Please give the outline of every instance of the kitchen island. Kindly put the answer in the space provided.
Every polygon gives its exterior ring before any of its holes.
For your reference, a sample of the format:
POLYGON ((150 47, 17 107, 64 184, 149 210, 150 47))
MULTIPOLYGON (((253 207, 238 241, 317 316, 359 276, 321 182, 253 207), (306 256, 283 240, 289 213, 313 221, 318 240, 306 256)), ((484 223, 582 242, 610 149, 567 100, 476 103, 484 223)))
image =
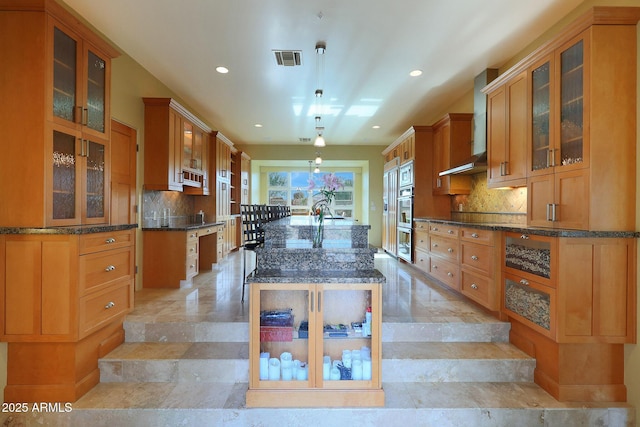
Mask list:
POLYGON ((247 407, 311 407, 384 406, 384 394, 381 383, 381 291, 386 279, 374 266, 374 254, 378 250, 367 243, 370 226, 346 219, 325 219, 322 247, 313 247, 313 238, 318 229, 316 217, 289 217, 264 224, 265 236, 264 246, 257 249, 257 269, 248 279, 250 290, 250 382, 246 397, 247 407))

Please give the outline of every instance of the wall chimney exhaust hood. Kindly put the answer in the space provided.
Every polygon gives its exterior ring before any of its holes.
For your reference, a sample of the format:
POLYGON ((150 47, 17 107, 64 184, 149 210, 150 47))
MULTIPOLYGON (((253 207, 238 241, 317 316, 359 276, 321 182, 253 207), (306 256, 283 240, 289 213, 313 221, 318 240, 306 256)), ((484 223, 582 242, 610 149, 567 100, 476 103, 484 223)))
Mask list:
POLYGON ((487 170, 487 155, 486 151, 481 153, 471 156, 460 164, 452 168, 439 172, 439 176, 456 175, 456 174, 463 175, 467 175, 479 173, 487 170))
POLYGON ((476 153, 459 164, 449 169, 439 172, 439 176, 443 176, 459 174, 468 175, 479 173, 487 170, 487 97, 481 90, 498 76, 498 69, 486 69, 474 78, 474 136, 472 153, 476 153))

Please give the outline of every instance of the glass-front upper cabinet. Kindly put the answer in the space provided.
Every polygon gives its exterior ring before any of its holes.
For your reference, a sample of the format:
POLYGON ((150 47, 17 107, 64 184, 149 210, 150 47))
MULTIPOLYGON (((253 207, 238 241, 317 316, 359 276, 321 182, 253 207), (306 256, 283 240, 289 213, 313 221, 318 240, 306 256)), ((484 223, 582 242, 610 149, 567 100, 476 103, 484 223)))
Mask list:
POLYGON ((198 168, 194 165, 193 156, 194 128, 192 124, 186 121, 183 121, 183 132, 182 145, 183 149, 182 160, 183 161, 182 165, 183 169, 194 169, 198 168))
POLYGON ((107 109, 109 89, 108 85, 110 74, 110 61, 89 43, 84 41, 61 24, 53 22, 51 29, 53 44, 53 73, 52 114, 54 122, 79 129, 100 137, 106 137, 108 133, 108 113, 107 109))
POLYGON ((584 119, 585 71, 584 61, 585 39, 579 38, 558 49, 554 54, 534 64, 531 68, 531 82, 532 116, 529 175, 533 175, 551 173, 555 167, 585 167, 584 119))
POLYGON ((52 133, 52 144, 51 185, 48 197, 51 215, 48 225, 55 226, 107 223, 106 174, 108 152, 108 145, 101 141, 81 138, 67 132, 62 128, 56 128, 52 133))

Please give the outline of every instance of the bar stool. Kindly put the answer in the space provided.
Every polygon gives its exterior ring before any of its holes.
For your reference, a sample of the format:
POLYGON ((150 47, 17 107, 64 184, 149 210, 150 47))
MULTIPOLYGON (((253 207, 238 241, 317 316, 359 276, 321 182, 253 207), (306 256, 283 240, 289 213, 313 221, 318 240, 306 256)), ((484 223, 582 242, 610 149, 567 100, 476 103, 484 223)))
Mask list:
POLYGON ((257 270, 257 256, 256 249, 264 244, 264 234, 262 213, 263 209, 258 205, 251 205, 241 204, 242 235, 243 261, 243 278, 241 303, 244 303, 245 291, 245 287, 248 283, 247 278, 257 270), (247 274, 247 253, 249 250, 255 254, 255 262, 253 270, 247 274))

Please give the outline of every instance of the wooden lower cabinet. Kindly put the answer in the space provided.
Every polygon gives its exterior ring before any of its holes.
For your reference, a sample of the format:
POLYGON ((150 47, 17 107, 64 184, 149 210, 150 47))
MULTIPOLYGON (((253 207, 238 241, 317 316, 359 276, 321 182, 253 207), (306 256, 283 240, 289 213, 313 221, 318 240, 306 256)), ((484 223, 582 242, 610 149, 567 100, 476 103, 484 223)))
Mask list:
MULTIPOLYGON (((250 382, 246 397, 246 407, 321 407, 384 406, 384 394, 381 381, 381 283, 320 284, 300 283, 251 283, 251 296, 249 357, 250 361, 250 382), (281 312, 291 308, 292 321, 282 326, 267 326, 268 320, 276 312, 281 312), (371 307, 371 335, 366 337, 364 332, 355 332, 351 325, 355 322, 363 322, 368 307, 371 307), (333 374, 341 372, 338 377, 332 376, 331 366, 352 356, 350 373, 336 367, 333 374), (288 371, 288 358, 298 367, 298 362, 307 365, 306 373, 297 368, 293 374, 288 371), (329 330, 326 325, 346 325, 346 331, 336 328, 329 330), (299 327, 305 323, 308 325, 306 331, 299 327)), ((342 366, 348 367, 346 360, 342 366)))
POLYGON ((125 315, 133 308, 134 276, 134 229, 78 235, 0 234, 0 269, 3 273, 2 294, 6 297, 0 307, 0 315, 4 320, 0 338, 8 343, 7 380, 4 397, 4 402, 75 401, 99 382, 98 359, 124 341, 122 324, 125 315))
POLYGON ((220 259, 219 237, 224 234, 224 225, 207 225, 196 229, 186 230, 143 230, 143 288, 176 288, 189 283, 201 270, 210 270, 212 265, 220 259))
POLYGON ((490 310, 498 312, 500 308, 499 286, 500 256, 495 246, 496 242, 500 242, 499 232, 482 229, 463 227, 460 231, 460 259, 461 277, 460 290, 466 296, 490 310))
POLYGON ((505 232, 503 269, 502 311, 511 321, 510 341, 536 359, 535 381, 559 401, 626 401, 626 389, 624 382, 624 344, 636 343, 636 240, 632 238, 548 237, 505 232))

